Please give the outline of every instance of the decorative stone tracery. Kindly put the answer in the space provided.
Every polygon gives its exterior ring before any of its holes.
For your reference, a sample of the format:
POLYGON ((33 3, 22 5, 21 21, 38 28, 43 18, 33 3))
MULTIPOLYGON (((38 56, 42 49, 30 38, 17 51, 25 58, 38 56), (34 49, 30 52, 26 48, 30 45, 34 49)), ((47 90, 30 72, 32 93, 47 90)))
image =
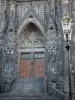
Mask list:
POLYGON ((6 37, 5 35, 4 46, 4 67, 3 65, 4 68, 3 73, 3 77, 4 77, 6 82, 8 82, 9 80, 9 83, 11 79, 15 77, 15 66, 16 66, 15 62, 16 58, 15 60, 16 56, 16 51, 15 53, 16 49, 16 39, 14 26, 15 12, 15 7, 13 2, 11 2, 10 9, 10 13, 9 20, 10 20, 8 25, 7 32, 6 37))
POLYGON ((44 38, 41 34, 41 33, 37 27, 33 24, 30 23, 29 25, 30 25, 27 29, 26 31, 25 29, 25 31, 21 37, 20 46, 20 48, 27 48, 40 47, 44 47, 45 46, 44 42, 45 44, 45 39, 44 38))
MULTIPOLYGON (((36 0, 32 3, 28 1, 27 2, 22 0, 15 0, 15 2, 16 6, 12 7, 10 10, 11 13, 9 14, 11 18, 9 18, 8 28, 7 30, 7 34, 5 38, 5 47, 6 55, 5 55, 8 59, 9 60, 5 62, 4 71, 4 75, 8 77, 9 78, 11 78, 7 76, 12 76, 15 74, 11 72, 14 71, 15 73, 14 68, 16 66, 12 64, 15 64, 15 60, 13 60, 13 56, 15 59, 16 54, 14 53, 15 49, 16 51, 20 49, 21 49, 20 52, 24 47, 24 51, 27 48, 39 48, 44 47, 46 49, 47 61, 47 67, 46 69, 48 73, 47 75, 49 75, 49 78, 54 78, 50 75, 56 75, 59 70, 57 72, 57 39, 55 25, 55 4, 54 6, 55 0, 41 0, 36 2, 36 0), (16 16, 13 16, 13 14, 16 14, 16 16), (14 29, 14 25, 16 28, 17 29, 14 29), (17 42, 18 45, 16 45, 16 40, 17 42), (13 24, 15 23, 16 23, 16 26, 13 24), (16 33, 18 35, 15 35, 15 31, 16 33), (15 10, 12 9, 15 7, 15 10), (17 24, 15 21, 16 18, 17 24), (7 62, 10 61, 10 63, 7 62), (17 47, 18 49, 15 48, 17 47), (12 55, 14 54, 15 56, 12 55), (10 57, 11 59, 8 58, 10 57), (14 23, 12 22, 14 21, 14 23)), ((17 66, 19 66, 19 63, 18 63, 17 62, 17 66)), ((16 71, 19 67, 15 69, 16 71)), ((20 53, 18 54, 20 55, 20 53)), ((52 79, 54 80, 56 79, 52 79)), ((18 61, 19 62, 19 59, 18 61)))
POLYGON ((53 22, 53 20, 54 19, 50 18, 48 23, 48 27, 46 35, 46 46, 47 58, 48 56, 47 60, 47 64, 48 66, 47 71, 48 73, 47 74, 51 75, 49 74, 54 75, 58 74, 57 71, 58 73, 57 68, 57 38, 56 33, 55 26, 53 22))
POLYGON ((49 15, 50 13, 55 19, 55 7, 54 3, 55 5, 55 0, 44 0, 46 1, 42 0, 44 1, 40 0, 42 1, 33 1, 29 2, 31 1, 27 2, 25 1, 26 2, 19 1, 21 2, 17 2, 17 21, 19 26, 20 24, 26 17, 28 12, 30 12, 30 10, 34 10, 33 11, 37 16, 40 20, 40 22, 41 20, 44 25, 45 14, 49 15))
MULTIPOLYGON (((58 65, 53 65, 54 63, 56 64, 56 47, 57 49, 56 40, 56 34, 55 27, 53 21, 52 17, 51 19, 47 18, 48 22, 49 23, 45 23, 48 25, 47 32, 48 33, 45 33, 44 28, 44 20, 47 14, 47 16, 53 15, 54 16, 55 11, 53 10, 54 8, 54 0, 49 2, 49 4, 48 4, 48 2, 40 2, 31 4, 24 2, 18 2, 16 6, 17 22, 18 22, 17 25, 19 25, 19 30, 17 32, 17 37, 18 49, 27 48, 43 47, 47 47, 46 48, 48 52, 48 66, 54 66, 54 67, 58 65), (50 15, 49 13, 50 9, 51 10, 50 15), (28 28, 29 26, 29 31, 27 30, 28 28), (49 5, 50 4, 50 7, 49 9, 49 5), (47 8, 47 4, 48 6, 47 8)), ((10 48, 10 50, 14 50, 15 46, 15 41, 14 26, 14 22, 13 24, 14 18, 14 14, 15 12, 13 4, 11 6, 10 17, 10 21, 8 29, 7 40, 7 42, 5 48, 6 49, 10 48)))

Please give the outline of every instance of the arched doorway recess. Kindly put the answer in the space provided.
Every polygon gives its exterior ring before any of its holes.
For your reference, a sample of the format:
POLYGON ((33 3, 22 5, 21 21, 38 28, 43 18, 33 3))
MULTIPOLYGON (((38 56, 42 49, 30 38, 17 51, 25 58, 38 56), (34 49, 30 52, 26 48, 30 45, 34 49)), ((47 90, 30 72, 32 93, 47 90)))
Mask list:
POLYGON ((25 30, 21 33, 18 43, 18 51, 20 55, 19 60, 19 75, 21 78, 30 77, 45 77, 45 38, 42 32, 41 31, 34 23, 31 22, 29 23, 25 26, 25 30))

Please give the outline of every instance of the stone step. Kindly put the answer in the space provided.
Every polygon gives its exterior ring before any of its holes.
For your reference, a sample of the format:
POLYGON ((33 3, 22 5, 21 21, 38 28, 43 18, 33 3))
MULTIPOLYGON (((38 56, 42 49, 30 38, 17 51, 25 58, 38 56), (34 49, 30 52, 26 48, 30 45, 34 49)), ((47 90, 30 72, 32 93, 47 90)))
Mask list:
POLYGON ((39 95, 37 94, 33 95, 35 94, 22 95, 24 94, 17 95, 19 94, 14 95, 4 94, 0 94, 0 100, 58 100, 56 99, 55 98, 50 96, 46 93, 44 93, 39 95))
POLYGON ((1 92, 0 97, 9 97, 7 96, 11 97, 15 96, 13 97, 21 97, 19 96, 24 97, 42 97, 43 96, 45 97, 48 96, 46 97, 51 96, 46 92, 35 92, 27 93, 23 94, 25 93, 19 93, 21 94, 17 93, 13 94, 15 93, 11 94, 10 92, 8 93, 2 93, 1 92))
POLYGON ((12 94, 15 93, 13 94, 17 93, 22 94, 20 93, 25 94, 31 92, 31 93, 35 92, 33 93, 38 92, 42 91, 40 92, 46 91, 44 83, 44 78, 20 78, 22 79, 19 78, 15 80, 13 85, 12 85, 10 93, 12 94))
POLYGON ((45 92, 44 89, 45 91, 44 86, 44 81, 43 83, 44 79, 42 78, 20 78, 22 79, 17 79, 15 80, 13 85, 11 89, 11 91, 4 93, 0 94, 0 100, 58 100, 58 99, 54 97, 49 95, 46 90, 45 92))
POLYGON ((45 98, 41 97, 43 98, 37 97, 10 97, 12 98, 6 97, 8 98, 0 98, 0 100, 56 100, 53 98, 45 98))

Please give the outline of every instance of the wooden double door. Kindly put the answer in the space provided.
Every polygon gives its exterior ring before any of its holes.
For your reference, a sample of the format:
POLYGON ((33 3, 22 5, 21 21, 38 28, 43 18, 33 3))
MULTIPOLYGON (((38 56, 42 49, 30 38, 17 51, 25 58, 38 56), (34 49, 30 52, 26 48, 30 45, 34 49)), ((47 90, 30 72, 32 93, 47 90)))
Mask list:
POLYGON ((44 77, 45 75, 45 56, 43 52, 39 52, 41 53, 22 53, 20 59, 20 76, 21 78, 28 77, 44 77))

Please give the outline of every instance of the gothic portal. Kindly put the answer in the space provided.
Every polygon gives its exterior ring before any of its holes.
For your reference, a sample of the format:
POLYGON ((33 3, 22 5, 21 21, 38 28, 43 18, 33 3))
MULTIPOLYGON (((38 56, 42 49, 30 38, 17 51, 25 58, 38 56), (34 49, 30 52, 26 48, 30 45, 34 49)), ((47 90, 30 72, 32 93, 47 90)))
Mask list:
POLYGON ((38 78, 42 78, 46 81, 47 80, 53 84, 59 91, 63 92, 64 90, 64 70, 63 47, 63 37, 61 29, 60 17, 61 13, 61 0, 5 0, 3 4, 5 4, 4 7, 5 15, 3 31, 4 36, 3 41, 2 49, 3 53, 3 59, 1 79, 2 79, 2 87, 6 89, 3 90, 9 90, 9 88, 8 89, 4 87, 12 87, 11 86, 12 81, 17 79, 18 78, 22 79, 22 78, 26 79, 27 78, 34 78, 34 79, 38 78))
POLYGON ((25 31, 23 33, 20 38, 18 50, 20 54, 20 63, 19 61, 20 67, 20 77, 45 77, 45 38, 43 34, 40 30, 35 24, 31 23, 29 23, 26 27, 25 31))

